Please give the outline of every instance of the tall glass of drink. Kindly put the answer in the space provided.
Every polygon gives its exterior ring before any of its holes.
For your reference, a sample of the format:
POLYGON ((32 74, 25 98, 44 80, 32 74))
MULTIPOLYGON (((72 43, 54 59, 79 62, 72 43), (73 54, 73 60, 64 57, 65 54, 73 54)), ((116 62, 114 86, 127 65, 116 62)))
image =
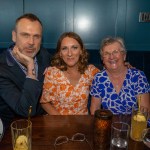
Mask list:
POLYGON ((142 107, 141 107, 139 111, 139 108, 133 108, 132 112, 131 121, 131 130, 130 135, 131 139, 135 140, 136 141, 142 141, 142 133, 145 128, 147 128, 148 111, 148 109, 143 107, 142 107))

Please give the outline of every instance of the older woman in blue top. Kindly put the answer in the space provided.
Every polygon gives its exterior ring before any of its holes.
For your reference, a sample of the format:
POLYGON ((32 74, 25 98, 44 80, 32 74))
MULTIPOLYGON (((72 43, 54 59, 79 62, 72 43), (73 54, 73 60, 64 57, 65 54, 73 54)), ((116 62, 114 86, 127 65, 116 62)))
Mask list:
POLYGON ((123 40, 120 38, 116 38, 108 37, 102 41, 101 46, 100 52, 101 56, 105 69, 102 71, 96 74, 91 87, 91 91, 90 93, 92 96, 91 106, 90 108, 91 114, 94 114, 95 110, 99 109, 102 104, 103 109, 108 109, 112 111, 114 115, 115 114, 122 114, 129 113, 129 115, 132 111, 132 107, 137 105, 137 99, 140 95, 141 101, 140 105, 146 107, 150 110, 150 96, 149 94, 150 90, 150 86, 145 75, 142 71, 132 68, 127 68, 124 64, 124 62, 126 58, 126 51, 123 40))

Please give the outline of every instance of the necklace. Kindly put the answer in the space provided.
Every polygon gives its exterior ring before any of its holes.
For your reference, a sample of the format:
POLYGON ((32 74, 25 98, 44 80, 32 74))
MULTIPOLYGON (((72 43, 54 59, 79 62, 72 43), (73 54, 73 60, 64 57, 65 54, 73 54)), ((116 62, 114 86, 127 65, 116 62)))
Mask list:
POLYGON ((108 76, 115 89, 117 93, 119 93, 121 89, 125 78, 126 72, 126 70, 121 73, 117 75, 113 76, 111 73, 107 72, 108 74, 108 76))

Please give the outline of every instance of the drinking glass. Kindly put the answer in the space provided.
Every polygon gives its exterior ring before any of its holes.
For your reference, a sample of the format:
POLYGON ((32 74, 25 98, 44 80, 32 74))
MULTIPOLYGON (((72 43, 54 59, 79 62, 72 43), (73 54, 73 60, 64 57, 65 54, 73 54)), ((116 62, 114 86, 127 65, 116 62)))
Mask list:
POLYGON ((110 110, 100 109, 99 109, 95 111, 94 118, 94 141, 93 139, 94 145, 94 149, 97 150, 108 150, 108 149, 110 146, 110 141, 111 127, 113 114, 112 113, 110 110))
POLYGON ((131 124, 131 130, 130 135, 131 139, 135 140, 136 141, 142 141, 142 133, 145 128, 147 128, 148 111, 148 109, 143 107, 142 108, 141 107, 139 111, 139 108, 134 108, 132 109, 131 124))
POLYGON ((150 128, 146 128, 148 129, 144 129, 142 135, 143 141, 146 146, 150 148, 150 128))
POLYGON ((0 143, 3 137, 4 131, 3 123, 1 119, 0 117, 0 143))
POLYGON ((121 122, 114 122, 113 124, 112 122, 111 131, 111 141, 110 150, 127 150, 128 148, 128 143, 129 137, 130 127, 127 123, 121 122))
POLYGON ((12 123, 11 126, 11 130, 12 140, 13 150, 31 150, 32 133, 32 125, 31 121, 24 119, 20 119, 22 120, 17 120, 12 123))

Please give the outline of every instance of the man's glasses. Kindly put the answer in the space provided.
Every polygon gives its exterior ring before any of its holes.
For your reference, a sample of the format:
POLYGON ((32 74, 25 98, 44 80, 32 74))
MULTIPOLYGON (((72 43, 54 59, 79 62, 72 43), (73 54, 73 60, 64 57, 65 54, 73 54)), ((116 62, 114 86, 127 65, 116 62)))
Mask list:
POLYGON ((103 57, 105 58, 109 58, 112 54, 114 56, 118 56, 120 52, 124 52, 119 50, 114 50, 112 53, 106 52, 103 53, 103 57))
POLYGON ((56 150, 56 146, 67 143, 70 141, 75 142, 82 142, 86 141, 90 147, 91 150, 93 150, 90 144, 86 138, 84 134, 80 133, 75 133, 77 134, 74 134, 71 138, 70 140, 67 136, 60 136, 56 138, 54 145, 54 149, 56 150))

